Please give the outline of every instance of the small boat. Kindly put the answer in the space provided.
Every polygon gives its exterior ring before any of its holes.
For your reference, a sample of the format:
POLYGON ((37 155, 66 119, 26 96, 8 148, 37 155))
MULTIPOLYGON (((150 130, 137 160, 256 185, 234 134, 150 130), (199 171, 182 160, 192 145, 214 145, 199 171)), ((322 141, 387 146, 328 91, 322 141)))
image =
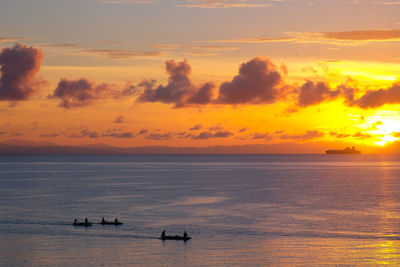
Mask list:
POLYGON ((73 225, 76 226, 82 226, 87 227, 92 226, 92 223, 88 222, 74 222, 73 225))
POLYGON ((124 224, 120 222, 119 221, 117 218, 113 221, 106 221, 104 218, 104 216, 99 224, 104 225, 120 225, 124 224))
POLYGON ((122 225, 123 223, 122 222, 118 222, 110 221, 112 222, 107 221, 103 221, 99 223, 102 225, 122 225))
POLYGON ((158 239, 165 240, 180 240, 187 241, 192 239, 192 237, 188 236, 186 237, 177 235, 173 236, 169 236, 165 235, 166 236, 162 236, 158 239))

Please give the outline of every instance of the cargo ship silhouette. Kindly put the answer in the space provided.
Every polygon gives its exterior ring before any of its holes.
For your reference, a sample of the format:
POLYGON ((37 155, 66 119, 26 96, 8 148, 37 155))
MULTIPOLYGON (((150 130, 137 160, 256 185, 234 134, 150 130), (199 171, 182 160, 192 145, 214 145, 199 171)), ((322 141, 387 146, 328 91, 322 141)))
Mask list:
POLYGON ((327 149, 326 154, 361 154, 361 151, 355 149, 354 146, 351 148, 347 147, 346 149, 340 150, 328 150, 327 149))

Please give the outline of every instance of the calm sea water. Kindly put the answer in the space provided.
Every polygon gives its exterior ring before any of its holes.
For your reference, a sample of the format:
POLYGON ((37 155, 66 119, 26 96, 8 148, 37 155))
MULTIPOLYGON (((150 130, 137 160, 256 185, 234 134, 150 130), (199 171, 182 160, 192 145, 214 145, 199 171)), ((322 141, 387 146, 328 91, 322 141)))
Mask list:
POLYGON ((400 264, 400 156, 355 155, 140 155, 134 156, 80 156, 0 157, 0 265, 44 266, 48 265, 85 266, 91 265, 202 266, 329 265, 359 265, 400 264), (93 222, 99 222, 103 216, 110 221, 116 217, 125 224, 117 227, 95 224, 90 228, 71 226, 75 218, 82 220, 86 217, 93 222), (168 234, 182 234, 185 230, 194 238, 188 242, 176 241, 162 241, 157 239, 164 228, 168 234))

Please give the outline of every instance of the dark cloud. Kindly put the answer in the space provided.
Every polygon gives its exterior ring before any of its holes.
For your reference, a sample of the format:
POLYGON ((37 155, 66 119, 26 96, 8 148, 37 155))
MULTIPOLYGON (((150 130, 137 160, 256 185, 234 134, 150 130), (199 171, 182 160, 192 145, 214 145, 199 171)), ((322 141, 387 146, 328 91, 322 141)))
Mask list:
POLYGON ((237 131, 241 133, 246 131, 247 131, 247 130, 246 126, 245 128, 242 128, 237 131))
POLYGON ((215 84, 210 82, 209 82, 197 89, 194 89, 194 93, 188 98, 186 102, 190 104, 197 104, 201 105, 210 103, 211 100, 213 96, 213 89, 215 88, 215 84))
POLYGON ((273 139, 273 136, 268 133, 254 133, 252 137, 250 138, 254 140, 262 139, 266 139, 268 140, 273 139))
POLYGON ((355 95, 358 90, 354 88, 343 85, 342 85, 338 87, 340 90, 342 95, 343 95, 346 104, 351 106, 355 103, 354 102, 355 95))
POLYGON ((369 90, 362 95, 359 99, 355 100, 354 100, 352 104, 364 109, 371 108, 376 108, 382 106, 386 104, 396 104, 400 103, 400 83, 396 83, 398 84, 395 84, 391 87, 387 89, 371 90, 369 90))
POLYGON ((195 125, 188 130, 190 131, 194 131, 202 129, 202 125, 201 124, 197 124, 195 125))
POLYGON ((56 132, 51 132, 53 133, 44 134, 40 135, 40 137, 49 138, 54 138, 60 136, 60 134, 56 132))
POLYGON ((294 92, 297 96, 298 106, 303 107, 315 105, 327 100, 332 100, 340 96, 345 99, 344 103, 349 106, 356 106, 363 109, 373 108, 377 108, 387 104, 396 104, 400 103, 400 83, 396 83, 387 89, 369 90, 361 94, 359 98, 355 97, 360 94, 360 89, 347 86, 343 84, 337 87, 336 90, 330 88, 326 83, 307 81, 304 85, 294 92))
POLYGON ((173 134, 179 138, 189 138, 187 136, 189 135, 185 132, 177 132, 179 133, 175 133, 173 134))
POLYGON ((215 133, 214 132, 213 137, 218 138, 224 138, 234 135, 232 132, 226 131, 219 131, 215 133))
POLYGON ((105 83, 97 84, 86 79, 72 80, 65 79, 61 79, 58 85, 53 94, 48 97, 51 98, 57 98, 61 99, 60 106, 68 109, 72 108, 92 105, 95 101, 108 98, 112 98, 116 99, 129 96, 135 94, 136 91, 135 86, 129 86, 129 85, 125 88, 121 88, 114 84, 109 84, 105 83))
POLYGON ((105 137, 122 138, 133 138, 136 136, 133 133, 129 132, 118 132, 113 130, 109 130, 104 133, 102 133, 102 136, 105 137))
POLYGON ((86 129, 84 129, 79 132, 80 133, 74 133, 68 136, 71 138, 97 138, 99 137, 99 133, 95 131, 90 131, 86 129))
POLYGON ((146 135, 146 139, 155 140, 167 140, 171 139, 172 135, 171 133, 160 134, 158 133, 153 133, 146 135))
POLYGON ((340 94, 340 90, 331 90, 328 85, 322 82, 319 82, 315 83, 311 81, 307 81, 306 83, 302 85, 299 89, 298 101, 298 105, 304 107, 317 104, 322 102, 327 99, 332 99, 336 97, 340 94))
POLYGON ((225 138, 235 135, 231 132, 227 131, 218 131, 214 133, 212 132, 204 131, 206 132, 202 132, 197 135, 192 135, 188 136, 195 140, 203 140, 213 138, 225 138))
POLYGON ((143 128, 143 129, 140 130, 137 134, 137 136, 139 136, 147 133, 148 131, 148 130, 143 128))
POLYGON ((145 88, 137 100, 139 102, 154 102, 171 103, 175 104, 175 107, 182 107, 188 104, 206 104, 211 101, 213 89, 216 86, 212 83, 206 83, 205 85, 199 86, 194 85, 190 79, 191 67, 186 60, 177 63, 173 60, 169 60, 165 62, 166 69, 169 76, 168 84, 166 86, 160 85, 155 87, 155 80, 142 82, 141 86, 145 88))
POLYGON ((225 104, 265 103, 273 103, 278 97, 281 92, 279 87, 282 82, 281 74, 279 73, 274 64, 267 59, 262 59, 257 57, 247 62, 242 64, 239 69, 239 74, 234 77, 231 82, 224 82, 220 87, 217 102, 225 104))
POLYGON ((317 138, 322 137, 325 135, 323 132, 315 131, 308 130, 305 134, 297 135, 282 134, 280 137, 281 139, 288 140, 288 139, 305 141, 317 138))
POLYGON ((125 117, 120 115, 121 116, 119 116, 112 122, 117 123, 124 123, 125 117))
POLYGON ((39 70, 43 56, 41 50, 17 43, 11 48, 4 48, 0 53, 0 70, 1 74, 0 81, 0 100, 17 101, 26 100, 30 98, 40 87, 46 83, 45 81, 36 79, 35 76, 39 70))

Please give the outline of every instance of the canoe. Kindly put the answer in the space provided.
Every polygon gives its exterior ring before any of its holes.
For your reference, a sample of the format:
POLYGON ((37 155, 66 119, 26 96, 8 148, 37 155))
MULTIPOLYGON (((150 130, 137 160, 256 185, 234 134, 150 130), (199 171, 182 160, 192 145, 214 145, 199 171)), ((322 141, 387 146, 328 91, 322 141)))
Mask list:
POLYGON ((158 239, 165 240, 181 240, 185 241, 190 240, 193 238, 189 236, 187 237, 185 237, 176 235, 174 236, 162 236, 158 239))
POLYGON ((101 225, 121 225, 124 223, 120 222, 113 222, 103 221, 105 222, 100 222, 101 225))
POLYGON ((92 223, 88 222, 89 223, 81 222, 76 222, 78 223, 73 223, 74 226, 83 226, 87 227, 92 226, 92 223))

